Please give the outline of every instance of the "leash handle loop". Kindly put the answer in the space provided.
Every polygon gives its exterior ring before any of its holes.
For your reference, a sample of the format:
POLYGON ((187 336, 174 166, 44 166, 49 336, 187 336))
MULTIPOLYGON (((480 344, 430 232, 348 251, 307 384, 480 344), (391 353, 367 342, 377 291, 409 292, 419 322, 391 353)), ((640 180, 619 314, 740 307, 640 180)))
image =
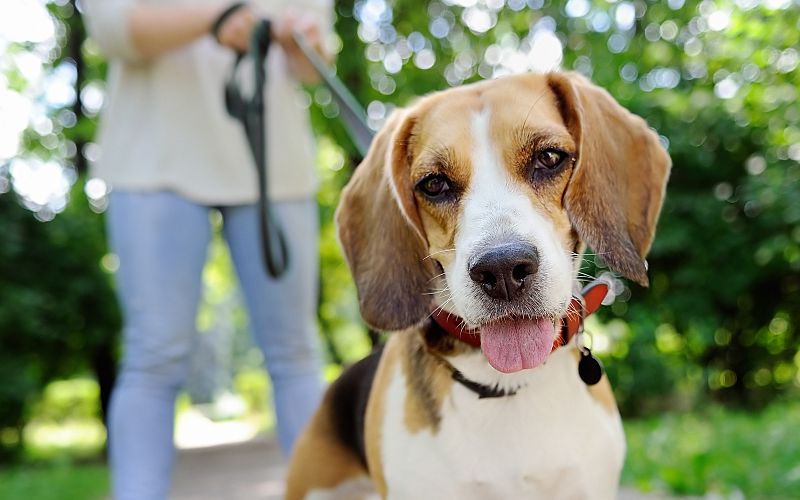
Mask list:
POLYGON ((218 15, 211 27, 210 32, 217 42, 220 42, 219 37, 219 31, 224 23, 236 12, 248 4, 245 2, 235 2, 228 7, 218 15))

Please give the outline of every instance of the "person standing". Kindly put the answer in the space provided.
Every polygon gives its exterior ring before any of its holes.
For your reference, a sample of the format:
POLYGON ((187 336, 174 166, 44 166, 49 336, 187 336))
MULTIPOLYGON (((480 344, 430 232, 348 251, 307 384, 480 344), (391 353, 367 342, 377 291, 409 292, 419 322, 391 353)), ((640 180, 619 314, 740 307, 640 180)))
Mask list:
POLYGON ((109 440, 113 495, 118 500, 166 499, 175 457, 173 435, 175 398, 188 373, 195 333, 195 319, 201 291, 201 278, 211 234, 209 211, 217 208, 223 217, 223 229, 244 295, 255 340, 263 352, 273 387, 279 442, 286 455, 318 403, 322 392, 321 365, 316 327, 318 272, 318 225, 315 199, 314 146, 306 110, 300 104, 299 85, 316 77, 291 37, 292 30, 300 31, 321 52, 323 34, 333 25, 331 0, 266 0, 230 5, 211 1, 84 0, 83 7, 89 33, 109 60, 106 100, 97 137, 102 152, 92 171, 111 187, 107 221, 111 250, 118 256, 117 289, 124 316, 124 341, 120 375, 111 397, 109 416, 109 440), (241 126, 226 114, 223 96, 224 82, 237 53, 247 50, 253 28, 260 16, 272 20, 274 43, 267 62, 269 81, 264 98, 268 112, 268 160, 269 194, 290 248, 289 269, 278 279, 269 278, 261 257, 255 167, 241 126))

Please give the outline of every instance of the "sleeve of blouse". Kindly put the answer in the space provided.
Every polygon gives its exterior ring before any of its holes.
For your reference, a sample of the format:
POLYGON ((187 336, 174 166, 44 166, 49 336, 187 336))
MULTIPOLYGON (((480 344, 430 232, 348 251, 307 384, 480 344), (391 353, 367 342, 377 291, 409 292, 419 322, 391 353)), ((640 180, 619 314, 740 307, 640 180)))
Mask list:
POLYGON ((133 0, 83 0, 83 14, 87 29, 90 35, 97 43, 104 54, 110 58, 118 58, 130 62, 135 62, 144 59, 133 44, 128 23, 130 11, 137 3, 133 0))

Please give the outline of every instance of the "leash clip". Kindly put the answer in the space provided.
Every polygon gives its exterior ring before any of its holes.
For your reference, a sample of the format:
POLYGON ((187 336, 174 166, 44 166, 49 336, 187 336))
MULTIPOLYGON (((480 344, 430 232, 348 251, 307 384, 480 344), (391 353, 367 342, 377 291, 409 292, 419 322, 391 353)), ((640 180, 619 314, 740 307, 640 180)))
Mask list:
POLYGON ((589 331, 585 330, 583 323, 582 322, 580 329, 576 335, 576 346, 582 353, 589 352, 593 346, 593 339, 592 335, 589 331), (585 341, 588 337, 589 343, 588 348, 585 341))

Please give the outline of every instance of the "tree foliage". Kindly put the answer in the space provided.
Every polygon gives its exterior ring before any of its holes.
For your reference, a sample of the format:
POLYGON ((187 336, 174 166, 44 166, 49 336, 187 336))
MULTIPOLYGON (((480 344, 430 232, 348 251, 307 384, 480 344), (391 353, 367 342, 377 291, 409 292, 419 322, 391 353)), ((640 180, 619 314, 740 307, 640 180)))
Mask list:
POLYGON ((49 381, 89 372, 95 375, 101 387, 103 406, 107 403, 114 376, 114 356, 121 320, 112 289, 110 272, 115 267, 113 257, 108 255, 101 212, 105 205, 101 194, 92 191, 92 183, 84 191, 87 158, 93 157, 96 108, 84 106, 84 97, 101 90, 106 65, 91 46, 84 46, 85 31, 72 2, 47 3, 47 11, 52 18, 52 35, 33 41, 22 39, 0 45, 0 92, 8 92, 3 97, 29 103, 17 154, 11 158, 0 157, 0 379, 0 456, 18 452, 22 428, 40 392, 49 381))
MULTIPOLYGON (((75 200, 57 219, 45 224, 37 220, 10 195, 0 196, 0 232, 3 236, 0 246, 0 305, 0 380, 0 427, 21 430, 32 404, 47 382, 81 373, 90 372, 101 375, 112 369, 109 352, 113 352, 120 325, 120 316, 111 287, 110 276, 101 266, 106 254, 102 219, 75 200)), ((11 452, 20 441, 18 433, 16 437, 4 443, 11 452)))

